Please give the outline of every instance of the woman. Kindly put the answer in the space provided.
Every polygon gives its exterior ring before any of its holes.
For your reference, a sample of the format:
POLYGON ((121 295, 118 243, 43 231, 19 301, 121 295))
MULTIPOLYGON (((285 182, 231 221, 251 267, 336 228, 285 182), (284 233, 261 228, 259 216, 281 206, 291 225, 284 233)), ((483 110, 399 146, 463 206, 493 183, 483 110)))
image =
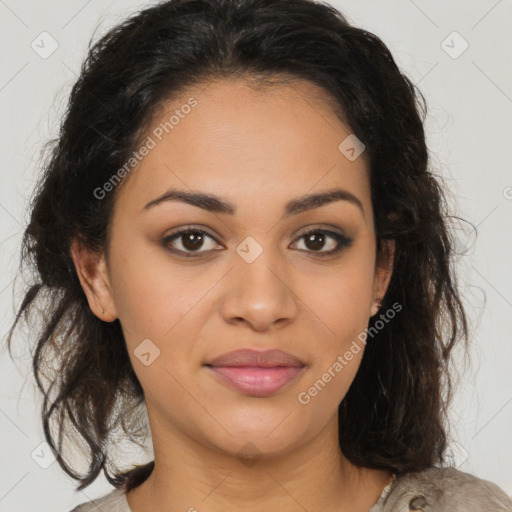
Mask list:
POLYGON ((452 247, 442 188, 429 170, 423 125, 424 97, 397 67, 386 46, 374 35, 350 25, 334 7, 306 0, 173 0, 145 9, 109 32, 92 48, 72 92, 60 135, 39 184, 24 242, 24 257, 35 263, 40 282, 28 289, 13 328, 23 313, 39 312, 37 299, 47 296, 44 323, 34 356, 35 378, 46 399, 43 416, 44 432, 62 468, 85 488, 102 472, 116 488, 106 496, 73 509, 135 512, 165 510, 314 510, 370 512, 418 510, 512 510, 512 501, 495 484, 446 466, 446 412, 451 393, 447 362, 457 341, 467 342, 467 322, 452 270, 452 247), (115 466, 113 434, 118 427, 136 443, 145 435, 137 429, 140 407, 147 410, 155 460, 124 472, 115 466), (88 446, 90 467, 84 476, 73 468, 61 443, 64 436, 88 446), (57 422, 59 442, 50 426, 57 422), (40 376, 51 375, 48 386, 40 376))

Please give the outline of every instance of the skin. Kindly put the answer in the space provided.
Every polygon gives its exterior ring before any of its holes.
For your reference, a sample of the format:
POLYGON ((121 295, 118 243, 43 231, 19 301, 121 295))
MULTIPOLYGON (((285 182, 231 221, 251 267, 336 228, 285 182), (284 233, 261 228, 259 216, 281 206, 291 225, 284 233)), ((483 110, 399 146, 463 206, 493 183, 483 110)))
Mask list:
POLYGON ((325 101, 325 92, 303 80, 258 91, 240 80, 214 82, 188 89, 180 98, 166 104, 154 126, 166 120, 192 96, 199 104, 141 161, 117 191, 108 253, 94 253, 75 241, 70 251, 93 313, 106 322, 120 318, 131 362, 145 392, 155 457, 155 469, 147 481, 126 495, 132 512, 192 510, 213 512, 230 510, 335 511, 368 511, 392 476, 390 472, 353 466, 339 450, 337 408, 358 371, 363 349, 305 406, 296 397, 315 383, 351 345, 377 311, 376 296, 384 297, 391 275, 394 246, 390 242, 385 253, 377 254, 366 153, 350 162, 337 148, 351 132, 325 101), (307 365, 300 375, 278 392, 266 397, 249 396, 225 385, 202 365, 216 356, 240 348, 278 348, 292 353, 307 365), (167 201, 143 211, 145 205, 171 188, 214 194, 233 204, 236 214, 213 213, 183 202, 167 201), (347 200, 340 200, 288 217, 282 217, 287 201, 334 188, 342 188, 360 199, 363 211, 347 200), (174 254, 162 245, 162 238, 190 225, 207 231, 203 244, 187 245, 182 236, 167 245, 199 256, 188 258, 174 254), (306 227, 346 234, 353 242, 338 253, 322 258, 320 254, 338 246, 328 233, 323 244, 307 244, 306 227), (161 351, 158 357, 146 367, 133 352, 147 338, 161 351), (235 250, 250 235, 264 251, 249 264, 235 250), (238 453, 248 442, 258 456, 251 464, 238 453))

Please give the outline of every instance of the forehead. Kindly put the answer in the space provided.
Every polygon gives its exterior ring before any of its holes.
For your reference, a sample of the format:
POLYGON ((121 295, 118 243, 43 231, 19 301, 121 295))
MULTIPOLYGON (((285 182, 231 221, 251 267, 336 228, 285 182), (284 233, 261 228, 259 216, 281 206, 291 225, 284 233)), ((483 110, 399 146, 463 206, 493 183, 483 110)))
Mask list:
POLYGON ((282 201, 323 188, 342 185, 364 201, 369 192, 368 167, 364 152, 356 160, 349 160, 339 147, 351 134, 350 127, 337 117, 332 100, 322 88, 305 81, 297 81, 258 88, 242 79, 213 81, 187 89, 171 101, 165 102, 151 122, 143 141, 150 149, 129 175, 118 200, 140 208, 147 202, 171 188, 207 191, 223 196, 230 195, 232 202, 237 203, 259 196, 259 201, 272 199, 282 201))

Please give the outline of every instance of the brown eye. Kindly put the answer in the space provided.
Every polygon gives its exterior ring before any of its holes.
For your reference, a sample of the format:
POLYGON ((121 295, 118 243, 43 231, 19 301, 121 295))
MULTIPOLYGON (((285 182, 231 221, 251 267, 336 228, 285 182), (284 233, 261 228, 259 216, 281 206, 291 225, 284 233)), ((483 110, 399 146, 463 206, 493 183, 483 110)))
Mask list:
POLYGON ((315 232, 305 235, 305 245, 314 251, 322 249, 326 243, 326 237, 324 233, 315 232))
MULTIPOLYGON (((213 244, 208 248, 208 240, 216 242, 212 235, 203 230, 189 227, 176 232, 162 239, 161 244, 168 250, 173 253, 186 257, 192 257, 199 256, 218 249, 218 245, 213 244)), ((299 249, 304 252, 315 253, 321 257, 334 255, 343 249, 351 245, 353 240, 341 234, 327 230, 315 229, 307 232, 301 235, 298 240, 304 241, 305 249, 299 249)))
POLYGON ((323 256, 332 255, 340 251, 344 248, 350 246, 353 240, 345 236, 335 232, 325 230, 315 229, 316 230, 311 230, 303 234, 299 237, 299 240, 304 240, 304 244, 306 247, 306 252, 311 252, 318 253, 319 256, 323 256), (323 250, 326 246, 328 250, 323 250))
POLYGON ((204 242, 204 237, 202 233, 197 231, 189 232, 181 235, 182 239, 182 244, 185 248, 185 249, 193 251, 201 248, 204 242))
POLYGON ((164 238, 161 242, 163 246, 173 253, 177 253, 186 257, 195 255, 189 253, 196 253, 200 254, 208 252, 218 246, 215 244, 205 250, 201 250, 207 243, 208 239, 215 241, 213 237, 203 230, 192 228, 187 228, 164 238))

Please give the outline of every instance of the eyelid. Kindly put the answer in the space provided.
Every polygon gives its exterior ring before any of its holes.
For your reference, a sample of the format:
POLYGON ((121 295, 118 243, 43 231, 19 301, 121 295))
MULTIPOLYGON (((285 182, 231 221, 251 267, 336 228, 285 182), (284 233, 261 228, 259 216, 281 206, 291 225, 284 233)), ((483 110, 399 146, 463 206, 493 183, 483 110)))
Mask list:
MULTIPOLYGON (((333 229, 320 226, 308 226, 296 235, 292 243, 296 243, 302 239, 307 235, 313 233, 323 233, 328 237, 335 240, 337 244, 337 248, 329 251, 317 251, 301 249, 298 251, 321 257, 335 256, 345 248, 349 248, 354 240, 338 228, 333 229)), ((169 244, 175 239, 179 239, 180 236, 191 232, 197 232, 206 235, 220 245, 215 235, 211 234, 205 227, 194 225, 187 225, 176 229, 172 232, 162 238, 161 243, 164 248, 173 253, 185 257, 197 257, 194 255, 208 254, 219 249, 208 250, 188 251, 184 251, 180 249, 173 249, 169 248, 169 244)))
POLYGON ((294 240, 294 244, 301 240, 306 236, 313 233, 324 233, 326 236, 335 240, 337 244, 336 248, 329 251, 300 250, 300 251, 309 255, 313 255, 313 257, 325 258, 337 256, 343 249, 348 248, 352 245, 353 239, 344 233, 338 231, 337 227, 335 232, 335 230, 323 227, 313 226, 307 228, 296 236, 294 240))
POLYGON ((220 244, 214 235, 210 233, 207 229, 202 226, 191 225, 187 225, 179 228, 177 228, 170 233, 166 235, 161 239, 161 243, 164 248, 175 254, 182 255, 186 257, 193 257, 194 254, 206 254, 212 251, 211 250, 203 251, 205 250, 193 251, 183 251, 179 249, 170 249, 169 246, 173 239, 178 240, 181 236, 190 232, 197 232, 207 236, 213 240, 220 245, 220 244), (185 256, 188 254, 189 256, 185 256))

